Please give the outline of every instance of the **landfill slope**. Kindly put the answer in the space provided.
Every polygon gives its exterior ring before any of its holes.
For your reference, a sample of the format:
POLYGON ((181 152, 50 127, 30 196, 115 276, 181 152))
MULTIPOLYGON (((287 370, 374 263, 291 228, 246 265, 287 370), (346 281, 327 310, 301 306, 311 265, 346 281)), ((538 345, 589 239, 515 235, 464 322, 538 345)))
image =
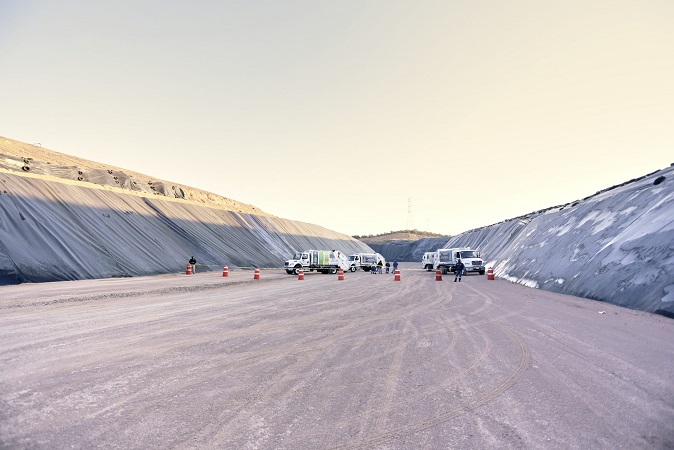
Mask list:
MULTIPOLYGON (((0 153, 0 285, 34 282, 154 275, 184 271, 191 256, 195 256, 198 270, 221 271, 226 264, 232 269, 255 267, 263 268, 280 267, 294 252, 311 248, 343 251, 347 254, 372 251, 367 245, 348 236, 316 225, 271 216, 254 207, 188 187, 179 188, 192 199, 112 186, 110 181, 98 182, 56 177, 54 166, 64 167, 49 160, 57 157, 42 149, 40 160, 28 159, 23 163, 33 167, 49 167, 51 174, 13 167, 8 163, 14 156, 0 153)), ((79 165, 70 174, 91 172, 90 165, 78 160, 79 165)), ((177 185, 159 180, 162 185, 177 185)))
POLYGON ((582 199, 458 234, 443 243, 431 242, 431 249, 424 240, 373 247, 387 257, 396 256, 404 260, 413 255, 413 260, 420 262, 424 250, 469 246, 480 251, 488 267, 494 268, 496 276, 531 287, 603 301, 631 308, 674 317, 674 166, 666 168, 603 190, 582 199))

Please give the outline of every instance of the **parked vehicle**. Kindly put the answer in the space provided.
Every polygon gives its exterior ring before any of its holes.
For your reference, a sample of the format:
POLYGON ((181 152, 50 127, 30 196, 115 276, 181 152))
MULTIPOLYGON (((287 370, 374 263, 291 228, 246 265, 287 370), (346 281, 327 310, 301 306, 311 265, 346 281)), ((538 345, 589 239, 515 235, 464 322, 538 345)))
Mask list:
POLYGON ((434 266, 433 265, 434 260, 435 252, 425 252, 422 258, 421 265, 422 268, 428 271, 432 270, 434 266))
POLYGON ((305 250, 307 251, 297 253, 289 260, 284 263, 285 269, 288 274, 298 274, 300 269, 311 271, 315 270, 324 273, 336 273, 338 269, 349 270, 349 259, 341 252, 337 250, 327 251, 329 250, 305 250))
POLYGON ((433 268, 435 270, 441 269, 442 274, 446 274, 450 272, 455 272, 456 261, 460 258, 465 266, 465 273, 472 272, 477 272, 481 275, 485 275, 485 269, 484 262, 481 258, 479 252, 468 247, 459 248, 437 249, 434 255, 433 268))
POLYGON ((354 272, 360 268, 365 271, 370 271, 373 266, 377 266, 380 261, 382 262, 382 266, 386 264, 385 258, 381 254, 377 253, 357 253, 349 256, 350 271, 354 272))

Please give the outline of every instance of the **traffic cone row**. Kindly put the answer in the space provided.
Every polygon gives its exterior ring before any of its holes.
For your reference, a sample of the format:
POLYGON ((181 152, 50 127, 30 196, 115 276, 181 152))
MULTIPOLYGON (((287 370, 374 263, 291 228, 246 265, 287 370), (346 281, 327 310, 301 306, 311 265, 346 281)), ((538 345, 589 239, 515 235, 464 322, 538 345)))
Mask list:
MULTIPOLYGON (((345 281, 345 274, 344 270, 340 268, 337 273, 338 273, 338 281, 345 281)), ((400 270, 396 269, 394 272, 394 281, 401 281, 400 270)), ((254 274, 254 280, 260 280, 261 276, 260 268, 256 268, 254 274)), ((193 273, 192 265, 187 263, 186 270, 186 275, 192 275, 193 273)), ((229 277, 229 270, 228 266, 223 266, 223 277, 229 277)), ((300 269, 298 272, 298 280, 304 280, 304 270, 300 269)), ((436 281, 441 281, 442 279, 440 271, 436 271, 436 281)), ((489 268, 488 275, 488 279, 493 279, 493 270, 489 268)))

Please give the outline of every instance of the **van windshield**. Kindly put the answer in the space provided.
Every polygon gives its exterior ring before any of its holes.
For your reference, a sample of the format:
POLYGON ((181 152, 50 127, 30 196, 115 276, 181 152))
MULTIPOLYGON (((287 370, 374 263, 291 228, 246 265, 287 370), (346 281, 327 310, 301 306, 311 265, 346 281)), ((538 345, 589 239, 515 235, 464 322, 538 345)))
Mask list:
POLYGON ((479 257, 477 253, 477 251, 472 250, 470 251, 462 251, 460 252, 461 256, 459 257, 464 258, 477 258, 479 257))

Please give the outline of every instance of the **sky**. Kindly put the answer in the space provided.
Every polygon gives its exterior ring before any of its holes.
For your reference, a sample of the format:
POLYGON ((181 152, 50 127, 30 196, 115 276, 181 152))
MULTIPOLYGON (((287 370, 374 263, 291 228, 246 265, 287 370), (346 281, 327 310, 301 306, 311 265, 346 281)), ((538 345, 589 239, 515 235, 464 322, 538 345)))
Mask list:
POLYGON ((320 225, 350 235, 365 235, 412 228, 450 235, 575 200, 674 163, 674 4, 671 0, 495 1, 351 1, 170 1, 0 0, 0 136, 198 188, 253 205, 273 215, 320 225))

